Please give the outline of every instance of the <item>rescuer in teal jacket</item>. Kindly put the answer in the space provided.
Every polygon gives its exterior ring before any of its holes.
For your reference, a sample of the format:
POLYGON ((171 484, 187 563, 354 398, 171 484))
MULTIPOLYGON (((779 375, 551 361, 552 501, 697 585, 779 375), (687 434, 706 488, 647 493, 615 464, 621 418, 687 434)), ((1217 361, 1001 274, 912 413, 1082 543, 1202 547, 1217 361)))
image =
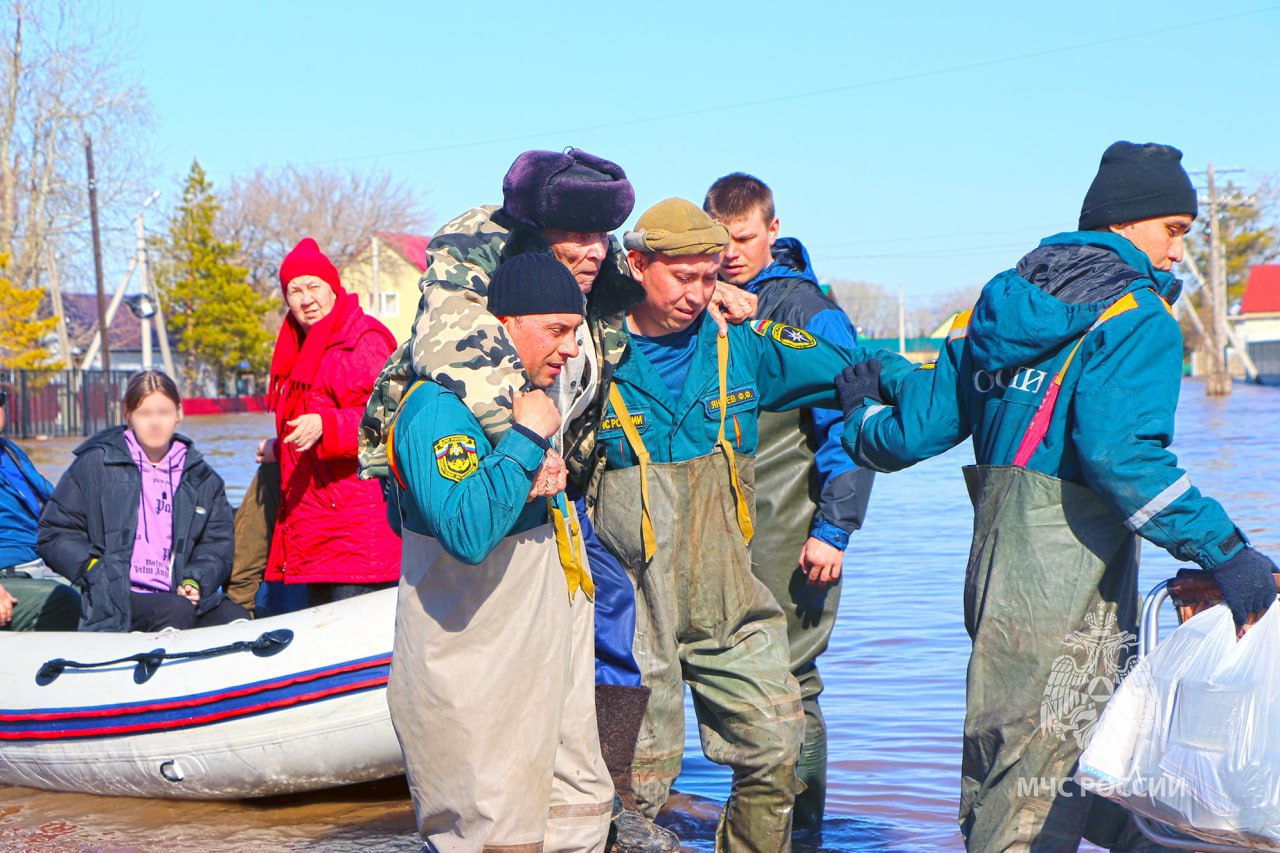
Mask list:
POLYGON ((873 355, 869 349, 841 349, 793 326, 762 320, 720 336, 704 314, 717 282, 728 231, 690 201, 673 197, 650 208, 624 240, 632 275, 643 284, 647 298, 627 312, 628 346, 609 383, 596 449, 604 458, 588 495, 599 540, 619 558, 636 588, 637 624, 634 649, 644 685, 652 689, 632 767, 632 783, 639 811, 653 818, 666 802, 684 752, 684 697, 686 683, 694 697, 704 752, 710 760, 733 768, 733 787, 717 829, 716 851, 789 851, 798 759, 804 724, 799 689, 790 671, 785 617, 769 590, 752 574, 749 546, 753 536, 753 458, 758 441, 757 415, 760 410, 837 405, 835 379, 845 367, 873 355))
POLYGON ((427 379, 406 394, 389 429, 389 458, 401 515, 402 561, 387 698, 393 724, 402 748, 420 836, 426 850, 543 848, 604 853, 609 832, 614 789, 602 755, 595 710, 594 589, 580 520, 573 504, 566 501, 564 468, 543 464, 563 421, 554 401, 544 392, 579 351, 577 331, 583 320, 584 298, 571 272, 551 255, 525 255, 502 264, 490 280, 487 305, 508 333, 534 390, 513 389, 512 426, 494 446, 458 395, 427 379))
POLYGON ((1171 307, 1182 286, 1171 272, 1155 268, 1147 255, 1125 237, 1110 232, 1086 231, 1052 235, 1013 269, 1001 273, 986 286, 975 308, 957 318, 936 364, 917 368, 904 384, 897 407, 872 406, 854 411, 845 443, 858 462, 880 471, 894 471, 943 452, 971 435, 978 465, 1012 465, 1033 417, 1070 355, 1044 438, 1025 462, 1025 467, 1089 487, 1105 498, 1131 529, 1179 558, 1213 570, 1243 551, 1249 543, 1217 501, 1200 493, 1168 447, 1174 436, 1174 415, 1182 380, 1182 337, 1171 307), (1080 303, 1065 302, 1042 286, 1049 276, 1074 267, 1080 287, 1090 280, 1105 286, 1098 299, 1080 303))
MULTIPOLYGON (((783 411, 804 407, 838 408, 833 381, 843 368, 873 355, 872 349, 839 347, 798 328, 762 319, 728 329, 729 349, 727 380, 726 435, 736 452, 754 455, 758 440, 757 418, 760 411, 783 411)), ((686 379, 677 398, 652 363, 632 350, 623 360, 611 380, 621 388, 633 421, 654 462, 680 462, 713 452, 720 424, 717 361, 717 327, 702 314, 688 330, 691 352, 686 379)), ((637 458, 624 436, 619 415, 610 403, 604 414, 597 444, 605 449, 607 467, 614 470, 637 464, 637 458)), ((910 372, 910 364, 883 370, 880 381, 890 383, 910 372)))
MULTIPOLYGON (((975 514, 964 592, 965 624, 974 645, 968 666, 959 823, 969 850, 1076 850, 1082 837, 1111 850, 1150 849, 1133 823, 1117 805, 1080 790, 1072 780, 1073 770, 1115 685, 1126 673, 1137 643, 1139 535, 1210 571, 1240 627, 1277 600, 1272 561, 1253 549, 1219 503, 1199 492, 1170 450, 1181 380, 1182 338, 1170 307, 1181 287, 1170 271, 1183 255, 1183 240, 1197 213, 1196 194, 1176 148, 1118 142, 1108 148, 1082 206, 1078 231, 1052 236, 986 285, 973 311, 957 318, 936 363, 918 368, 880 405, 847 406, 845 445, 858 463, 881 471, 899 470, 971 437, 977 464, 964 469, 975 514)), ((874 361, 857 367, 867 376, 859 401, 875 396, 874 361)))

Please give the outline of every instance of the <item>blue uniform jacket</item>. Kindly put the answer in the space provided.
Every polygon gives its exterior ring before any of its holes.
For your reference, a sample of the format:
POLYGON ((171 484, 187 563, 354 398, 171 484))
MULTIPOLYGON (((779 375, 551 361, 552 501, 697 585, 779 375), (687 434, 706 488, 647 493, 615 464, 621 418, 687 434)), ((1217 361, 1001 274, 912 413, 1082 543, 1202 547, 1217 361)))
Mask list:
MULTIPOLYGON (((800 407, 839 408, 833 381, 844 367, 876 355, 861 346, 846 349, 827 342, 799 328, 759 319, 748 324, 730 326, 725 435, 738 453, 754 454, 757 447, 757 411, 785 411, 800 407)), ((680 399, 673 402, 665 382, 636 346, 629 346, 612 379, 619 390, 653 462, 681 462, 711 453, 715 446, 720 424, 716 326, 702 317, 697 343, 680 399)), ((607 469, 619 469, 639 464, 625 438, 619 418, 611 403, 605 407, 596 445, 605 449, 607 469)), ((910 371, 890 365, 882 376, 882 385, 910 371)))
MULTIPOLYGON (((847 348, 857 345, 856 330, 845 312, 821 290, 806 250, 796 238, 780 238, 773 247, 773 262, 743 288, 759 297, 758 316, 804 329, 836 345, 847 348)), ((843 447, 844 419, 839 411, 813 407, 804 426, 811 435, 819 490, 818 509, 812 521, 810 535, 842 550, 847 548, 851 532, 860 528, 866 511, 873 479, 872 472, 857 467, 843 447)))
POLYGON ((961 315, 936 363, 913 371, 894 396, 895 407, 866 407, 851 413, 844 442, 859 463, 881 471, 893 471, 940 453, 971 435, 978 464, 1010 465, 1038 406, 1077 340, 1083 341, 1063 378, 1060 395, 1045 436, 1026 467, 1086 486, 1107 501, 1128 527, 1183 560, 1211 569, 1235 555, 1248 542, 1218 502, 1201 494, 1170 450, 1182 373, 1182 333, 1169 305, 1180 293, 1180 283, 1169 273, 1156 270, 1145 254, 1120 235, 1100 232, 1073 232, 1051 236, 1014 268, 988 282, 968 321, 961 315), (1096 325, 1103 312, 1113 305, 1127 309, 1096 325))
POLYGON ((508 430, 496 446, 490 444, 476 419, 458 397, 434 382, 420 380, 403 402, 392 433, 395 478, 408 489, 400 489, 398 504, 402 525, 415 533, 435 538, 450 555, 465 564, 478 565, 505 537, 548 523, 547 503, 541 499, 526 503, 533 480, 546 455, 543 447, 517 429, 508 430))
POLYGON ((37 529, 39 516, 53 492, 53 485, 39 473, 22 449, 7 439, 0 437, 0 449, 16 467, 38 501, 38 506, 31 508, 22 494, 4 477, 0 475, 0 568, 37 560, 37 529))

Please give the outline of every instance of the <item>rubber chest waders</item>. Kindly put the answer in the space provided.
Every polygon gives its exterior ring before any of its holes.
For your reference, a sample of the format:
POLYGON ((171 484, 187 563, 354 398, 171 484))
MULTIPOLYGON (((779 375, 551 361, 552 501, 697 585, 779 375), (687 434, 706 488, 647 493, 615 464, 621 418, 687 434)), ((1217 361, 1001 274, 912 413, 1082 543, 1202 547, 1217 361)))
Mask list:
POLYGON ((639 465, 604 472, 596 482, 595 521, 599 537, 625 566, 638 592, 635 652, 645 686, 652 690, 633 765, 634 788, 641 811, 653 818, 664 803, 681 766, 684 736, 684 683, 693 693, 704 753, 710 760, 734 768, 733 790, 717 829, 717 850, 788 851, 795 793, 795 765, 803 732, 798 687, 789 670, 785 619, 771 593, 751 574, 748 544, 753 534, 753 458, 736 453, 724 431, 729 350, 727 337, 717 340, 720 405, 720 428, 713 452, 684 462, 654 463, 633 423, 616 379, 609 397, 639 465))
MULTIPOLYGON (((1078 759, 1107 700, 1127 670, 1136 647, 1138 539, 1089 488, 1026 468, 1047 433, 1064 381, 1087 332, 1075 344, 1051 382, 1019 446, 1012 466, 966 466, 964 473, 976 514, 964 594, 966 628, 974 644, 968 668, 959 821, 969 851, 1076 851, 1082 837, 1112 849, 1153 849, 1119 807, 1081 791, 1071 780, 1078 759)), ((1132 295, 1125 295, 1104 312, 1089 330, 1138 305, 1132 295)))

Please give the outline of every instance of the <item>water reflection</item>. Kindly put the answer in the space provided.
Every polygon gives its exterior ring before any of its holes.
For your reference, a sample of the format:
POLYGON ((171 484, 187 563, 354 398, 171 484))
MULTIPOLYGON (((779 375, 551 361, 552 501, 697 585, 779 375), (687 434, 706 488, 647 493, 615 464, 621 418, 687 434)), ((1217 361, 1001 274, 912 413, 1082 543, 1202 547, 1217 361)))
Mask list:
MULTIPOLYGON (((878 478, 866 525, 846 560, 840 617, 831 649, 822 659, 831 759, 828 819, 821 837, 797 838, 797 853, 825 851, 907 851, 959 849, 956 817, 968 639, 963 630, 961 594, 972 516, 958 468, 973 458, 964 447, 903 473, 878 478)), ((415 849, 411 813, 402 782, 396 782, 307 796, 248 803, 163 803, 0 789, 0 849, 141 851, 214 849, 386 851, 415 849)), ((1179 414, 1175 449, 1198 487, 1218 499, 1263 552, 1280 553, 1280 536, 1272 526, 1280 505, 1280 461, 1270 429, 1280 420, 1280 390, 1237 385, 1231 399, 1208 400, 1198 383, 1187 382, 1179 414)), ((237 504, 254 470, 254 447, 273 428, 269 415, 236 415, 188 419, 183 427, 226 480, 231 501, 237 504)), ((728 772, 702 759, 690 707, 685 768, 678 787, 691 794, 722 800, 728 791, 728 772)), ((680 826, 691 850, 710 850, 715 809, 687 800, 680 826)), ((54 479, 69 462, 73 440, 26 444, 41 469, 54 479)), ((1144 544, 1141 580, 1143 592, 1176 571, 1178 564, 1164 552, 1144 544)))

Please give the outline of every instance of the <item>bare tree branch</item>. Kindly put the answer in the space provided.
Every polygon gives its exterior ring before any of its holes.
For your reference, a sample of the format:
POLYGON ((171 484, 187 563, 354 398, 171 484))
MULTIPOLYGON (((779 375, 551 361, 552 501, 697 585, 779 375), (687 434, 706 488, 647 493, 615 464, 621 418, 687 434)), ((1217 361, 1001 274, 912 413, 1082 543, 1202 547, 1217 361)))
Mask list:
POLYGON ((260 168, 248 176, 232 179, 225 195, 224 214, 219 217, 221 239, 240 244, 243 253, 238 262, 249 270, 250 280, 263 292, 273 292, 278 288, 275 277, 284 255, 303 237, 313 237, 339 268, 357 255, 375 231, 422 233, 432 218, 410 188, 385 172, 347 172, 325 168, 288 166, 275 172, 260 168))
POLYGON ((98 190, 105 224, 129 218, 141 192, 134 156, 149 114, 144 96, 139 86, 123 78, 117 59, 125 53, 120 34, 129 31, 95 14, 76 13, 70 0, 36 6, 17 0, 5 4, 9 13, 0 19, 0 249, 11 254, 8 274, 14 283, 25 288, 37 284, 45 248, 53 248, 73 277, 86 254, 88 215, 81 144, 85 133, 91 134, 99 151, 98 190))

